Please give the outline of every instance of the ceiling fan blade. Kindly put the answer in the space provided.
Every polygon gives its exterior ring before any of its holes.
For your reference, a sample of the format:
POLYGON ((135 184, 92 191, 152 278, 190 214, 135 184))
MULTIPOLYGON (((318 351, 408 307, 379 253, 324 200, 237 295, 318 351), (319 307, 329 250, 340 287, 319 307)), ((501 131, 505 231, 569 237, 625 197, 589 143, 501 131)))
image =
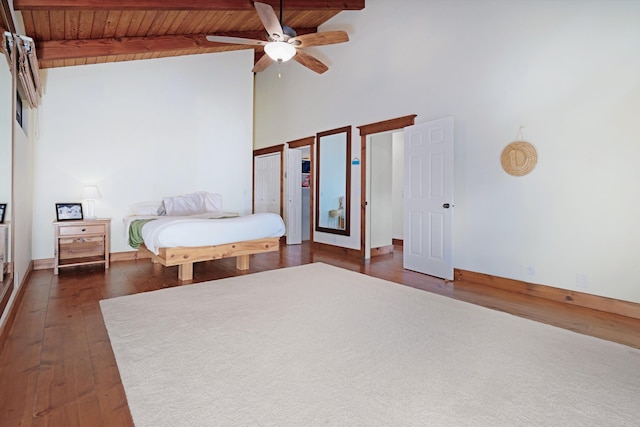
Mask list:
POLYGON ((299 63, 317 73, 321 74, 328 70, 328 67, 323 63, 313 56, 301 50, 297 50, 296 55, 292 58, 299 63))
POLYGON ((253 2, 259 17, 263 24, 267 32, 272 39, 276 41, 284 41, 284 33, 281 25, 277 16, 275 12, 271 6, 267 4, 258 2, 253 2))
POLYGON ((234 44, 255 45, 265 46, 268 43, 265 41, 257 40, 238 37, 220 36, 209 35, 205 37, 208 41, 218 43, 234 44))
POLYGON ((344 31, 327 31, 329 32, 312 33, 306 34, 291 38, 288 42, 297 47, 305 48, 304 47, 328 45, 333 44, 341 43, 349 41, 348 34, 344 31))
POLYGON ((267 54, 264 54, 255 64, 252 70, 255 73, 263 71, 270 65, 274 62, 267 54))

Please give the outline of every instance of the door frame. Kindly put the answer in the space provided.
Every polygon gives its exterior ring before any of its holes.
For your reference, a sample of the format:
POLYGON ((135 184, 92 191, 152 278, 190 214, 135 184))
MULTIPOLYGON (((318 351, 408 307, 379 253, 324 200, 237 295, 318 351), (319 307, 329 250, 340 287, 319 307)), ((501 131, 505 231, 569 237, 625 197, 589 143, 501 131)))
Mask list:
POLYGON ((284 169, 283 165, 284 144, 253 150, 252 171, 252 213, 255 212, 255 158, 266 155, 279 153, 280 157, 280 201, 279 206, 280 216, 283 217, 283 179, 284 169))
POLYGON ((310 211, 310 230, 309 241, 314 242, 314 228, 315 221, 314 214, 315 210, 314 205, 314 195, 315 181, 314 177, 315 169, 314 165, 315 161, 315 135, 287 142, 288 149, 296 149, 309 146, 310 158, 310 171, 309 176, 310 180, 309 187, 309 195, 310 201, 309 205, 310 211))
POLYGON ((356 127, 360 130, 361 144, 361 157, 360 155, 361 166, 360 215, 360 220, 361 224, 360 231, 360 249, 359 253, 361 258, 364 259, 366 250, 366 208, 367 204, 366 195, 366 146, 368 136, 372 134, 400 130, 405 127, 415 125, 416 114, 409 115, 356 127))
POLYGON ((302 184, 303 180, 302 175, 302 150, 287 148, 285 151, 286 164, 285 165, 285 177, 284 184, 285 190, 284 207, 285 217, 283 218, 285 223, 285 243, 288 245, 301 244, 303 231, 302 222, 302 184))

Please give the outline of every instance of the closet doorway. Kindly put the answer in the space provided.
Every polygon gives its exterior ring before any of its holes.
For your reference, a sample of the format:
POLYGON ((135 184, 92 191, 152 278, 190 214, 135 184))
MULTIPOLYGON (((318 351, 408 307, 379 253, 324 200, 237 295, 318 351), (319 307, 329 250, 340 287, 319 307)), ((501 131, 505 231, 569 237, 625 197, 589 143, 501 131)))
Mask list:
POLYGON ((283 215, 282 196, 283 156, 284 144, 257 150, 253 152, 254 159, 253 166, 253 213, 261 213, 266 212, 275 213, 281 216, 283 215))

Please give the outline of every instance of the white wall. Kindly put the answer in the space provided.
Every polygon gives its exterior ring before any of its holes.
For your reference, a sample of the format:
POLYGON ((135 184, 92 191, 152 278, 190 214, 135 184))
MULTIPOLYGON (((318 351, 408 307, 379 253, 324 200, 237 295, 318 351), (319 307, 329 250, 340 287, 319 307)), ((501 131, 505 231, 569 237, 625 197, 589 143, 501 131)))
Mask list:
MULTIPOLYGON (((33 213, 33 175, 34 171, 32 138, 29 137, 34 133, 33 125, 28 130, 28 134, 14 120, 14 170, 13 181, 14 212, 15 216, 13 224, 14 251, 13 255, 14 265, 14 281, 17 289, 21 284, 32 260, 32 247, 31 243, 33 234, 30 219, 33 213)), ((33 115, 34 110, 28 110, 28 114, 33 115)))
POLYGON ((251 212, 252 168, 253 75, 251 71, 253 56, 251 50, 224 53, 50 69, 45 72, 46 89, 39 115, 39 138, 35 141, 34 167, 33 259, 53 258, 53 230, 51 222, 55 219, 55 203, 80 201, 82 187, 86 184, 97 184, 103 197, 95 203, 96 216, 112 218, 112 253, 132 250, 126 243, 123 233, 123 217, 129 214, 129 205, 137 201, 159 200, 163 197, 204 190, 222 194, 224 209, 244 214, 251 212))
POLYGON ((376 248, 392 245, 393 218, 392 189, 393 156, 392 153, 392 133, 385 133, 371 136, 367 145, 367 151, 370 152, 370 158, 367 159, 367 163, 370 187, 370 193, 368 198, 370 215, 371 239, 371 248, 376 248))
POLYGON ((403 170, 404 166, 404 136, 403 132, 392 132, 392 149, 393 167, 392 174, 392 208, 393 212, 392 217, 393 222, 392 229, 392 239, 404 240, 404 213, 403 190, 404 174, 403 170))
MULTIPOLYGON (((640 302, 638 254, 640 250, 640 193, 637 189, 640 173, 636 160, 640 155, 640 54, 640 3, 625 0, 563 1, 498 0, 421 0, 394 2, 367 0, 365 10, 341 13, 320 30, 347 29, 351 40, 345 44, 309 49, 330 65, 329 71, 318 76, 293 61, 282 66, 282 78, 278 80, 276 67, 271 67, 256 78, 256 147, 285 142, 348 124, 356 126, 416 113, 418 123, 453 114, 455 121, 455 158, 454 265, 458 268, 636 302, 640 302), (499 160, 502 149, 515 139, 519 126, 524 126, 524 137, 538 149, 538 167, 526 177, 513 177, 502 171, 499 160)), ((352 236, 329 239, 319 233, 318 240, 358 249, 360 238, 358 203, 352 203, 352 236)), ((352 168, 352 201, 360 198, 359 167, 352 168)), ((352 138, 354 156, 361 150, 356 127, 352 138)))

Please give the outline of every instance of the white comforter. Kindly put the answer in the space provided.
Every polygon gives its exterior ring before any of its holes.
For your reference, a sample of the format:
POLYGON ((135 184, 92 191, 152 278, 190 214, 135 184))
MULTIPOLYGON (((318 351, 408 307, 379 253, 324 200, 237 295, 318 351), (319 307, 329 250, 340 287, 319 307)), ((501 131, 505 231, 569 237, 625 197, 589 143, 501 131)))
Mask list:
POLYGON ((159 253, 159 248, 176 247, 192 247, 216 245, 264 238, 284 236, 285 226, 283 220, 279 215, 271 213, 262 213, 219 219, 210 219, 224 214, 207 213, 189 216, 159 216, 155 217, 147 216, 129 216, 124 219, 126 237, 129 237, 129 227, 132 221, 138 219, 155 219, 142 226, 142 237, 147 248, 156 255, 159 253))

